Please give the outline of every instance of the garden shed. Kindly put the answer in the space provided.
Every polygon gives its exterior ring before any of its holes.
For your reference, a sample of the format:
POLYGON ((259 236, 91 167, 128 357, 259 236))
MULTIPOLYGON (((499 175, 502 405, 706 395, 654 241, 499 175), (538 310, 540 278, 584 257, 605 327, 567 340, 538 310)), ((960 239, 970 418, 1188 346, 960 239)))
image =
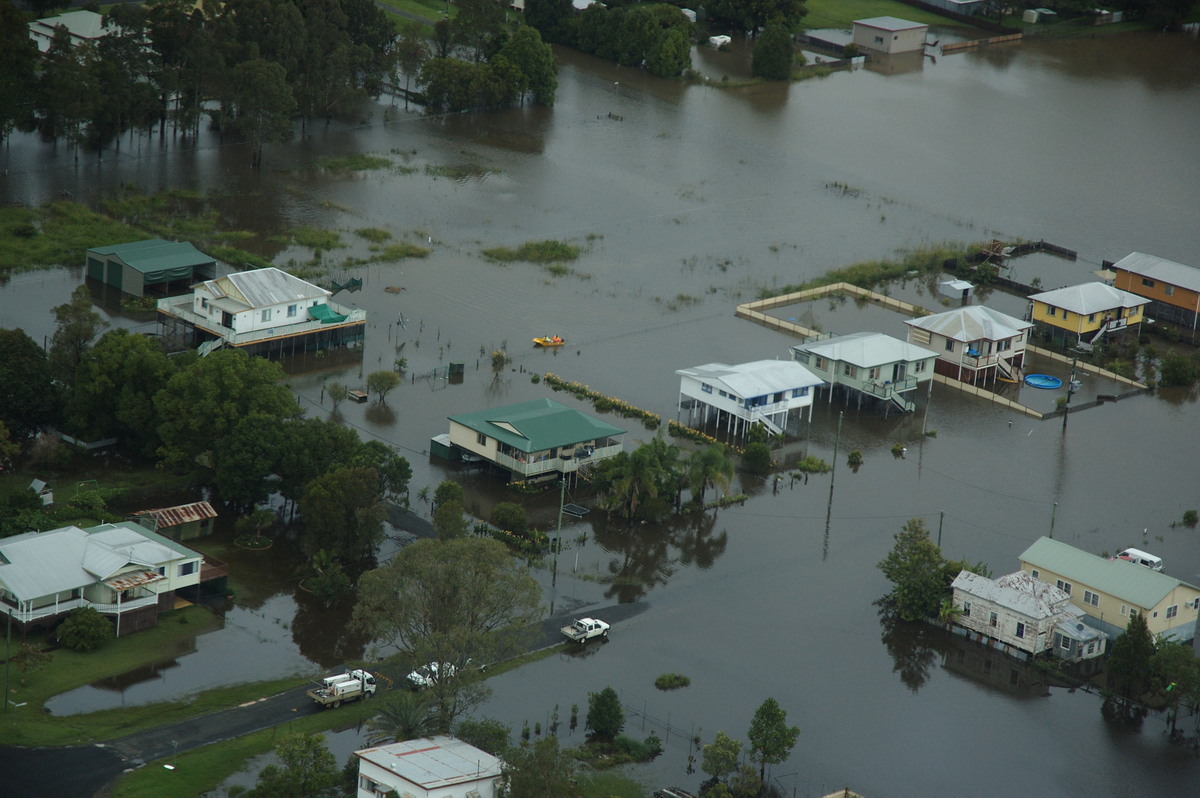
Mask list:
POLYGON ((188 288, 194 283, 216 278, 216 259, 206 255, 187 242, 173 242, 160 239, 150 239, 90 249, 86 253, 87 276, 135 296, 150 295, 165 296, 171 294, 171 287, 188 288))

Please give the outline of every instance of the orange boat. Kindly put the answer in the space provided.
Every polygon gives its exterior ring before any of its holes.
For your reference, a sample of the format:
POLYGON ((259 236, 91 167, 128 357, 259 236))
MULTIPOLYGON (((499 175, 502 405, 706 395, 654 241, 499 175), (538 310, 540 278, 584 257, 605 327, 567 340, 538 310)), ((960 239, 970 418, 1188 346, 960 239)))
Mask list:
POLYGON ((531 339, 536 346, 547 347, 555 347, 565 345, 565 339, 557 335, 548 335, 531 339))

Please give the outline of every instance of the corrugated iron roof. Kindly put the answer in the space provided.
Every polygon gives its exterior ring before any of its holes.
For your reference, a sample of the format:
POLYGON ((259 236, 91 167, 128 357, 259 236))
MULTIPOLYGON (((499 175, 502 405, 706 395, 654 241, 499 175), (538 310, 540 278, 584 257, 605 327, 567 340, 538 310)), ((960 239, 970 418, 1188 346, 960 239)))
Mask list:
POLYGON ((456 784, 498 777, 501 773, 501 760, 465 742, 445 734, 356 751, 357 756, 400 777, 411 784, 430 792, 447 788, 456 784))
POLYGON ((1083 315, 1107 311, 1122 307, 1129 308, 1149 304, 1150 300, 1100 282, 1091 282, 1038 293, 1031 295, 1028 299, 1083 315))
POLYGON ((214 264, 216 259, 203 253, 189 242, 174 242, 160 239, 145 240, 89 249, 88 253, 117 257, 132 268, 144 274, 174 268, 214 264))
POLYGON ((507 444, 521 451, 531 453, 624 434, 623 430, 550 399, 543 398, 527 402, 452 416, 450 420, 507 444))
POLYGON ((1073 580, 1077 586, 1085 586, 1121 599, 1135 606, 1146 608, 1153 607, 1174 589, 1182 585, 1198 590, 1195 586, 1137 564, 1120 560, 1110 560, 1043 536, 1020 555, 1020 560, 1034 567, 1062 575, 1066 579, 1073 580))
MULTIPOLYGON (((1051 618, 1061 613, 1069 603, 1070 597, 1062 590, 1041 580, 1022 570, 994 580, 963 569, 953 582, 952 588, 1017 612, 1029 618, 1041 620, 1051 618)), ((1076 607, 1073 616, 1083 612, 1076 607)))
POLYGON ((812 353, 837 362, 847 362, 859 368, 871 368, 901 362, 909 363, 937 357, 937 353, 882 333, 865 331, 792 346, 793 351, 812 353))
POLYGON ((969 342, 980 340, 997 341, 1015 337, 1024 331, 1032 328, 1033 324, 981 305, 973 305, 916 319, 904 320, 906 325, 925 329, 956 341, 969 342))
POLYGON ((1133 252, 1115 263, 1112 268, 1123 270, 1194 291, 1200 292, 1200 269, 1164 258, 1140 252, 1133 252))
POLYGON ((275 267, 266 268, 231 274, 201 284, 215 297, 225 297, 237 300, 250 308, 260 308, 309 299, 325 299, 332 295, 329 291, 285 272, 275 267))
POLYGON ((144 570, 124 573, 104 581, 106 585, 118 591, 122 591, 165 579, 165 576, 152 571, 144 570))
POLYGON ((202 520, 217 517, 217 513, 208 501, 201 501, 188 504, 165 508, 160 508, 138 511, 133 515, 144 516, 152 516, 156 523, 157 528, 171 527, 202 520))
POLYGON ((752 398, 785 391, 821 385, 825 382, 802 365, 793 361, 771 360, 760 360, 736 365, 720 363, 711 363, 695 367, 677 370, 675 374, 720 384, 738 398, 752 398))

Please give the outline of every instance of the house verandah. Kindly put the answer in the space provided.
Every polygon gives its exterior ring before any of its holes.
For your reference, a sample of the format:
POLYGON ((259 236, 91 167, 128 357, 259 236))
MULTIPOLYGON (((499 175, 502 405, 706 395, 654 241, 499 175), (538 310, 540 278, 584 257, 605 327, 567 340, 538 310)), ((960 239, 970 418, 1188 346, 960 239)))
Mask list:
POLYGON ((815 388, 823 384, 823 380, 805 367, 792 361, 761 360, 735 365, 712 363, 675 371, 681 377, 678 409, 681 422, 697 428, 715 428, 735 437, 744 437, 757 422, 774 434, 785 434, 791 412, 808 406, 810 422, 815 388))
POLYGON ((908 328, 908 342, 928 348, 938 353, 935 369, 936 373, 959 381, 977 385, 999 380, 1014 383, 1023 380, 1022 370, 1030 331, 1034 324, 982 305, 970 306, 904 321, 908 328))
POLYGON ((865 400, 875 405, 882 405, 886 417, 894 407, 903 412, 913 412, 916 408, 915 398, 921 382, 926 382, 931 389, 936 353, 881 333, 865 331, 846 335, 820 334, 792 347, 793 359, 809 368, 827 384, 828 400, 832 404, 834 394, 840 386, 847 405, 856 398, 860 411, 865 400))

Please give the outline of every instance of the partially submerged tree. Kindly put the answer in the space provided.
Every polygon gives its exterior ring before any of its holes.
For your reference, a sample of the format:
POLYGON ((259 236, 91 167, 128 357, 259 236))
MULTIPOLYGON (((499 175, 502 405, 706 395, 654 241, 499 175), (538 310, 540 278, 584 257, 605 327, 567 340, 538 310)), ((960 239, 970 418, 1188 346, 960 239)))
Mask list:
POLYGON ((410 662, 449 663, 456 669, 453 677, 438 680, 430 689, 440 730, 448 730, 454 720, 480 701, 487 693, 470 663, 487 664, 520 651, 531 624, 540 617, 540 588, 524 566, 512 558, 504 544, 485 538, 464 538, 444 541, 422 540, 404 548, 384 566, 364 574, 359 583, 359 601, 354 610, 354 625, 382 643, 398 649, 410 662))
POLYGON ((701 770, 709 775, 720 782, 737 768, 742 749, 742 743, 728 736, 722 731, 718 731, 713 742, 704 746, 702 751, 701 770))
POLYGON ((427 694, 408 690, 395 690, 388 693, 379 712, 368 721, 367 745, 374 746, 396 743, 428 736, 437 732, 437 723, 427 694))
POLYGON ((504 757, 503 773, 499 793, 500 798, 575 798, 581 794, 574 782, 574 758, 560 749, 557 736, 549 735, 532 744, 510 748, 504 757))
POLYGON ((320 734, 296 734, 282 738, 275 748, 275 754, 280 763, 269 765, 263 769, 254 788, 244 794, 249 798, 295 798, 302 795, 308 798, 337 798, 340 794, 341 773, 332 754, 328 750, 320 734))
POLYGON ((589 694, 586 727, 591 733, 594 739, 602 741, 612 741, 624 729, 624 713, 618 694, 611 686, 606 686, 603 690, 589 694))
POLYGON ((894 587, 887 598, 900 618, 909 622, 936 614, 947 589, 944 573, 945 560, 936 544, 931 539, 922 519, 914 518, 907 521, 901 532, 895 534, 895 546, 877 566, 894 587))
POLYGON ((782 709, 774 698, 768 698, 757 709, 748 732, 750 760, 760 763, 759 779, 765 779, 765 769, 768 764, 779 764, 786 760, 796 743, 800 728, 786 725, 786 711, 782 709))
POLYGON ((1146 690, 1151 672, 1151 665, 1155 652, 1154 638, 1149 630, 1144 616, 1140 612, 1129 619, 1125 632, 1114 641, 1107 664, 1109 686, 1126 697, 1140 697, 1146 690))
POLYGON ((388 393, 400 385, 401 380, 399 375, 393 371, 383 370, 370 373, 367 377, 366 384, 368 393, 375 395, 380 404, 384 404, 388 393))

